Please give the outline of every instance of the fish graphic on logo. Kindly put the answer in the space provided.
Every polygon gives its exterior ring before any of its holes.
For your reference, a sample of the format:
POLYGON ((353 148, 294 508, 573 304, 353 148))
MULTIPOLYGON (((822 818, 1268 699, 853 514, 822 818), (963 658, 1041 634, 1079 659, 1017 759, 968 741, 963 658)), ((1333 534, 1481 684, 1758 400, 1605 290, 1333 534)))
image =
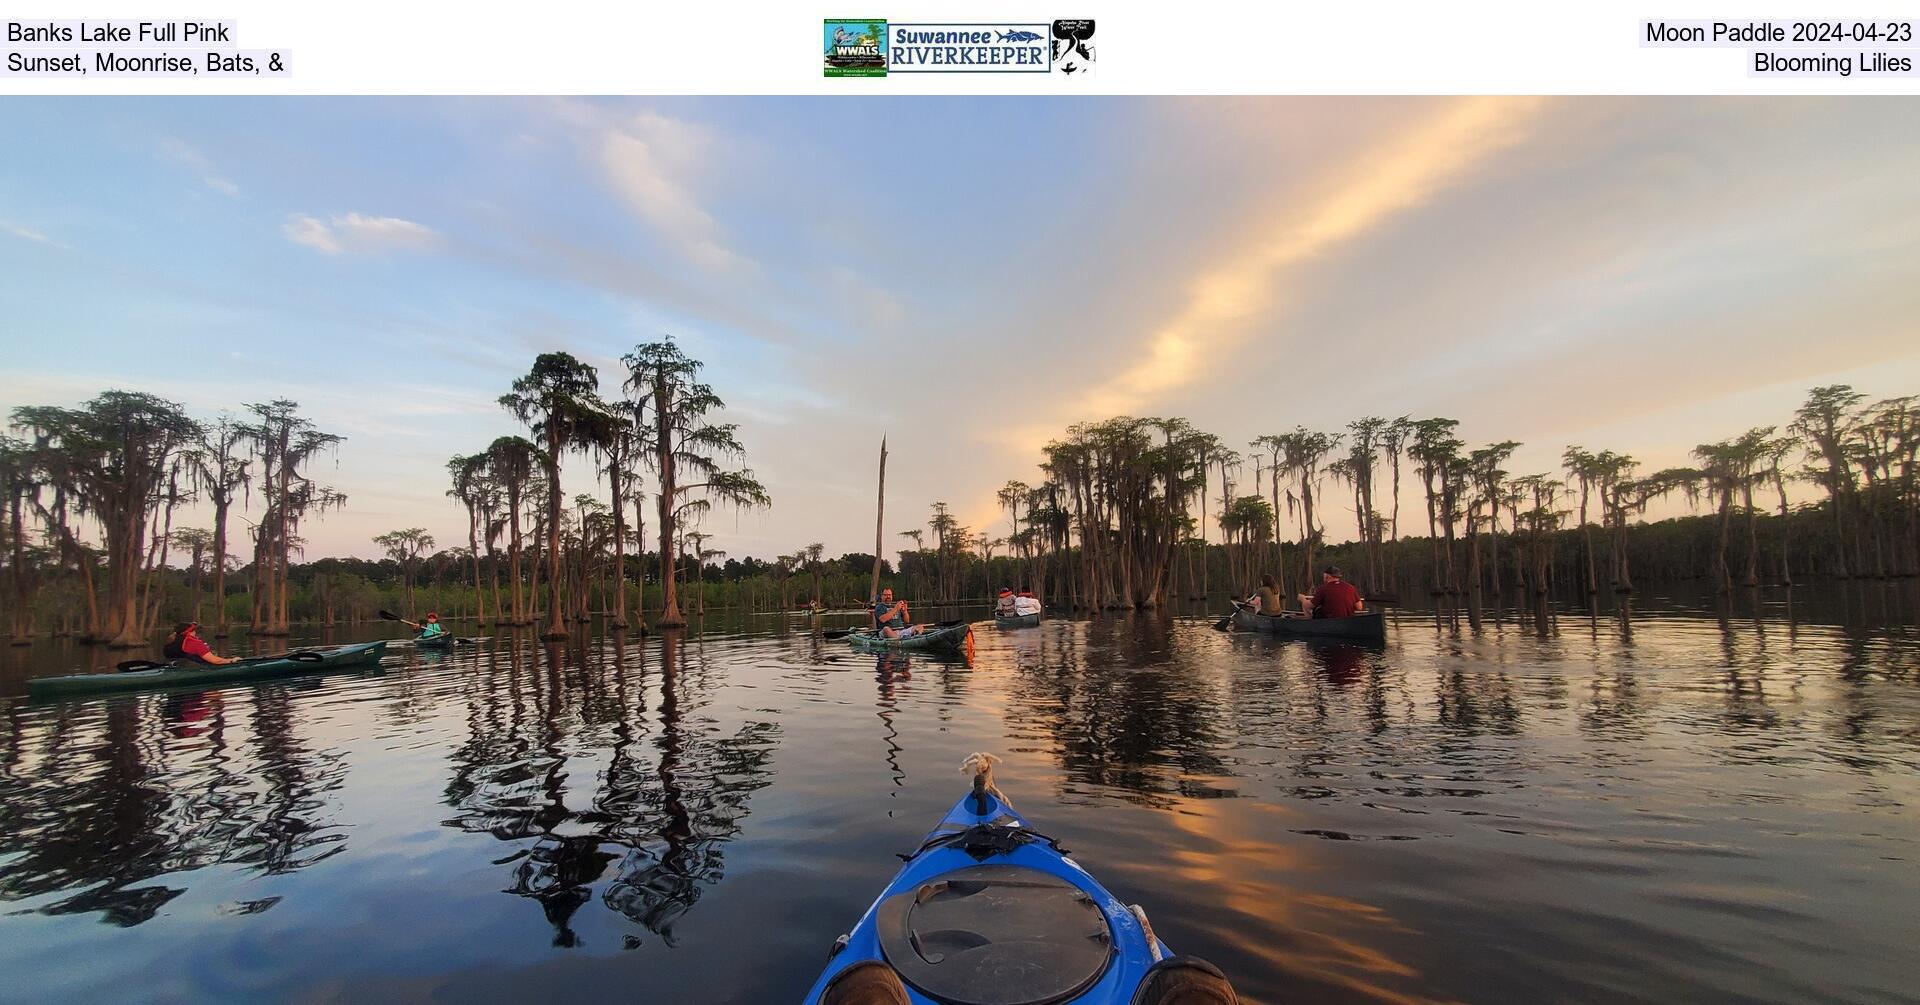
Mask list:
POLYGON ((1019 31, 999 32, 997 42, 1029 42, 1042 40, 1043 36, 1032 31, 1020 30, 1019 31))

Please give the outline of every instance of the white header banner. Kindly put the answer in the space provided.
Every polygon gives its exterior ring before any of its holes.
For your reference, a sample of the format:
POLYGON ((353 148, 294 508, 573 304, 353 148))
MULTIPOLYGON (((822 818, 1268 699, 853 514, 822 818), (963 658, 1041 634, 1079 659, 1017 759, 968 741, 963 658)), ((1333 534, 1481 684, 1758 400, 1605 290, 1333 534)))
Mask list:
POLYGON ((1124 0, 875 0, 861 11, 780 0, 733 0, 693 8, 552 0, 546 3, 395 4, 389 0, 333 0, 325 5, 263 0, 217 0, 219 7, 117 0, 123 9, 101 12, 93 0, 19 0, 5 17, 0 94, 1903 94, 1920 90, 1919 10, 1831 15, 1830 3, 1802 0, 1806 9, 1753 11, 1749 1, 1689 0, 1670 9, 1625 9, 1617 3, 1470 2, 1242 3, 1202 0, 1175 5, 1124 0))

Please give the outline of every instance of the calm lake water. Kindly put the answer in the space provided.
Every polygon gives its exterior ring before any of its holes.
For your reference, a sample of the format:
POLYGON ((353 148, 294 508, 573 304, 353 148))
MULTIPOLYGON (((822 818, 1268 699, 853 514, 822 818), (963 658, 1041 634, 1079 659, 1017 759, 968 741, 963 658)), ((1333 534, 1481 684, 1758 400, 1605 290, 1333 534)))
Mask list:
MULTIPOLYGON (((979 626, 973 661, 862 656, 785 616, 716 618, 671 640, 594 637, 552 649, 510 638, 444 655, 392 648, 380 669, 214 690, 47 703, 26 701, 26 678, 124 658, 50 642, 0 655, 0 998, 24 1001, 345 1001, 796 1002, 827 953, 966 783, 956 767, 971 750, 1001 753, 1000 788, 1126 901, 1144 904, 1163 939, 1222 965, 1249 1002, 1916 1001, 1920 889, 1920 593, 1907 584, 1738 596, 1724 612, 1711 600, 1644 599, 1628 620, 1567 610, 1469 628, 1421 611, 1394 610, 1385 648, 1325 646, 1214 632, 1205 612, 1054 621, 1017 633, 979 626)), ((395 634, 378 624, 334 632, 334 642, 395 634)))

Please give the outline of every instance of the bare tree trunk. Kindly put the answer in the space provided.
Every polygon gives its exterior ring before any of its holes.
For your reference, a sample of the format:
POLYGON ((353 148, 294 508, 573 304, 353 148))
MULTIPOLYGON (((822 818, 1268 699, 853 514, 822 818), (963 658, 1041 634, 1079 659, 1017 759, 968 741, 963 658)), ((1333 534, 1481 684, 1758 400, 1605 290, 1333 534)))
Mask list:
POLYGON ((548 598, 547 626, 540 637, 547 642, 567 639, 561 595, 562 579, 560 540, 560 530, 562 510, 562 491, 558 469, 560 444, 557 429, 558 423, 549 422, 547 460, 548 502, 546 523, 548 598))
POLYGON ((1580 511, 1581 531, 1584 544, 1586 567, 1585 589, 1588 597, 1597 593, 1597 575, 1595 554, 1588 521, 1589 483, 1585 477, 1580 477, 1581 497, 1580 511))
POLYGON ((883 434, 883 441, 880 449, 876 517, 876 544, 870 582, 870 604, 878 600, 880 592, 879 586, 882 570, 882 558, 884 543, 883 529, 884 525, 884 486, 887 452, 887 440, 883 434))
POLYGON ((1780 581, 1782 585, 1791 586, 1793 582, 1790 565, 1790 534, 1789 505, 1784 486, 1784 479, 1776 466, 1773 470, 1773 477, 1779 500, 1779 512, 1781 520, 1780 549, 1780 581))
POLYGON ((509 532, 511 536, 508 547, 511 602, 511 624, 518 626, 526 624, 528 620, 523 610, 522 579, 523 574, 521 564, 523 536, 520 521, 521 502, 520 495, 521 484, 513 481, 509 486, 509 532))
POLYGON ((1482 574, 1477 517, 1470 503, 1466 519, 1466 543, 1468 550, 1468 581, 1467 592, 1469 623, 1477 629, 1482 622, 1482 574))
POLYGON ((1717 592, 1723 594, 1730 593, 1732 587, 1729 567, 1726 556, 1731 520, 1731 488, 1722 488, 1718 525, 1718 541, 1715 553, 1715 571, 1717 592))
POLYGON ((655 375, 653 394, 656 428, 655 440, 659 479, 659 506, 663 596, 662 613, 658 623, 661 627, 678 627, 686 624, 678 602, 676 578, 678 553, 675 544, 675 515, 672 508, 677 494, 673 449, 671 416, 673 409, 672 388, 665 372, 655 375))
POLYGON ((624 572, 625 512, 619 470, 622 460, 616 451, 615 455, 610 457, 609 470, 610 493, 614 523, 614 543, 613 575, 615 582, 615 589, 611 625, 615 630, 629 627, 626 619, 627 601, 627 585, 624 572))
POLYGON ((1757 534, 1757 513, 1753 504, 1752 484, 1750 479, 1743 484, 1743 495, 1747 518, 1748 546, 1748 559, 1744 583, 1748 587, 1757 587, 1759 583, 1759 552, 1757 534))
MULTIPOLYGON (((644 587, 645 579, 644 546, 645 534, 644 501, 641 493, 635 491, 633 501, 635 520, 634 537, 637 549, 636 559, 640 565, 640 581, 638 606, 644 607, 644 587)), ((636 611, 636 618, 644 630, 644 613, 636 611)))

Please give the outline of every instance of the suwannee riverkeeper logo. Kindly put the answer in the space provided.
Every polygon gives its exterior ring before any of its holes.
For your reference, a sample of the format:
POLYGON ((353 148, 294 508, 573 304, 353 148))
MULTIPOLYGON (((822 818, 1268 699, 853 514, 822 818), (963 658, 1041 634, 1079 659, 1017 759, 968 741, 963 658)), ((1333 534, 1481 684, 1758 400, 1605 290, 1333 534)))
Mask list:
POLYGON ((908 73, 1043 73, 1058 71, 1067 76, 1085 75, 1095 60, 1093 19, 1061 19, 1032 22, 893 22, 883 19, 826 19, 823 32, 824 75, 828 77, 874 77, 908 73))

